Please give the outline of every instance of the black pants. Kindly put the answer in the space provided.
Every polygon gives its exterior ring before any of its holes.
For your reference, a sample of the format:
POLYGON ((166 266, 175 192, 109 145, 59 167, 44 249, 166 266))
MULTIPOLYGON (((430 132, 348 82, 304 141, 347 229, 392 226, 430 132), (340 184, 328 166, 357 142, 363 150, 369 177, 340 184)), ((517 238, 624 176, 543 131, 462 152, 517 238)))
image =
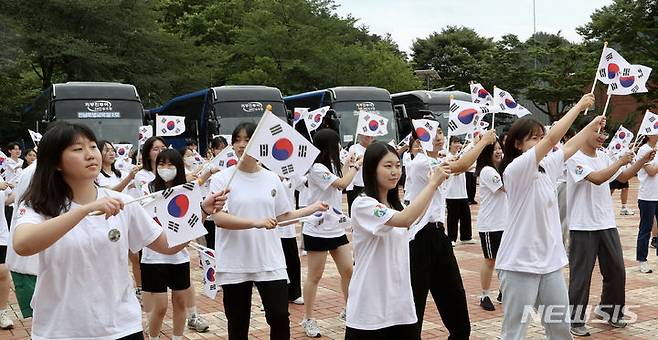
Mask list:
POLYGON ((215 236, 216 228, 217 228, 214 222, 215 221, 210 221, 206 220, 203 224, 205 228, 208 232, 205 236, 206 246, 211 249, 215 250, 215 236))
POLYGON ((458 223, 459 225, 459 232, 460 240, 465 241, 472 239, 471 213, 468 199, 446 199, 447 211, 447 222, 448 236, 451 241, 456 242, 458 233, 458 223))
POLYGON ((466 186, 468 200, 470 203, 475 202, 476 187, 477 183, 476 177, 474 172, 465 172, 466 186))
POLYGON ((6 206, 4 207, 5 211, 5 216, 7 221, 7 225, 10 229, 11 223, 11 221, 13 213, 13 208, 10 204, 10 206, 6 206))
POLYGON ((418 323, 416 325, 416 337, 420 338, 428 292, 430 292, 445 326, 449 332, 449 339, 468 339, 471 331, 466 296, 457 262, 450 242, 445 234, 442 223, 429 223, 418 232, 410 243, 410 267, 411 281, 418 323))
POLYGON ((287 285, 286 280, 277 280, 273 281, 253 282, 252 281, 235 284, 222 285, 223 292, 223 302, 228 325, 228 334, 229 340, 247 340, 249 331, 252 287, 255 285, 261 297, 265 310, 266 321, 270 327, 270 339, 276 340, 283 339, 290 339, 290 329, 287 294, 287 285))
POLYGON ((385 340, 390 339, 392 340, 407 339, 411 340, 416 339, 420 340, 420 337, 415 335, 415 324, 408 325, 397 325, 375 330, 362 330, 346 327, 345 336, 345 340, 367 340, 371 339, 376 340, 385 340))
POLYGON ((296 238, 281 238, 281 241, 286 263, 289 280, 288 287, 288 300, 291 301, 301 297, 301 264, 297 247, 296 238))
POLYGON ((626 278, 622 248, 617 227, 603 230, 591 231, 570 231, 569 264, 570 268, 569 283, 569 300, 572 307, 572 326, 581 326, 585 324, 585 314, 588 304, 592 274, 595 263, 598 257, 600 271, 603 278, 602 291, 599 305, 602 310, 612 317, 613 321, 617 321, 623 315, 622 310, 625 304, 625 282, 626 278))
POLYGON ((346 191, 347 195, 348 205, 348 216, 351 216, 351 207, 353 202, 361 193, 363 191, 363 187, 359 186, 355 186, 354 185, 353 190, 346 191))
POLYGON ((144 340, 144 334, 141 330, 140 332, 134 333, 118 339, 116 340, 144 340))

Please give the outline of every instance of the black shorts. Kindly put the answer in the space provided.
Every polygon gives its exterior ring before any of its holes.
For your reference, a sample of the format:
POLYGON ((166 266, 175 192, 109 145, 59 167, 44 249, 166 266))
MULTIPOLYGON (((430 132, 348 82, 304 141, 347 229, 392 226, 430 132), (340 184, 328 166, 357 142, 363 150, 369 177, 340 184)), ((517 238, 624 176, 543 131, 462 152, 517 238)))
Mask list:
POLYGON ((0 246, 0 264, 5 264, 6 262, 7 246, 0 246))
POLYGON ((495 259, 502 239, 503 231, 495 231, 491 232, 479 232, 481 242, 481 246, 483 251, 484 257, 488 259, 495 259))
POLYGON ((184 290, 190 287, 190 262, 186 262, 181 264, 149 264, 141 263, 140 265, 142 281, 142 291, 152 293, 166 293, 168 288, 172 290, 184 290))
POLYGON ((622 189, 629 188, 629 184, 627 180, 627 182, 622 182, 615 180, 614 180, 609 183, 610 189, 622 189))
POLYGON ((303 234, 304 249, 307 251, 329 251, 334 250, 341 246, 349 243, 347 236, 343 235, 339 237, 331 238, 324 238, 311 236, 303 234))

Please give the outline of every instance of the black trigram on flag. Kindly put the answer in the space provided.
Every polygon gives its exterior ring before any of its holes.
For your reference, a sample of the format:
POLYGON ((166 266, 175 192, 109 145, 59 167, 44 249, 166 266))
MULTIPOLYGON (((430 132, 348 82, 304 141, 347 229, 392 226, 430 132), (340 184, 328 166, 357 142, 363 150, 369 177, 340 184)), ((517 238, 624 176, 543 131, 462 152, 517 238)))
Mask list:
POLYGON ((180 225, 177 223, 172 221, 168 221, 168 229, 169 229, 175 232, 178 232, 179 228, 180 225))
POLYGON ((285 175, 290 174, 294 172, 294 166, 292 164, 288 164, 290 165, 282 166, 281 169, 283 174, 285 175))
POLYGON ((272 135, 276 135, 282 132, 283 132, 283 130, 280 124, 276 124, 278 125, 273 126, 269 129, 272 135))
POLYGON ((366 128, 368 127, 363 126, 362 129, 363 132, 366 133, 368 129, 366 128))
POLYGON ((638 75, 637 76, 638 79, 643 78, 644 74, 643 76, 643 70, 640 68, 638 68, 637 71, 638 75))
POLYGON ((428 122, 426 122, 425 126, 429 131, 433 131, 433 129, 432 125, 428 122))
POLYGON ((500 91, 499 94, 500 97, 503 98, 507 95, 505 91, 500 91))
POLYGON ((162 194, 164 199, 166 199, 170 197, 173 193, 174 190, 172 188, 168 188, 164 190, 162 194))
POLYGON ((648 122, 649 121, 652 123, 656 120, 655 117, 651 116, 652 117, 648 118, 648 122))
POLYGON ((188 182, 183 185, 183 189, 184 188, 190 191, 193 191, 195 186, 194 182, 188 182))
POLYGON ((300 145, 299 148, 298 153, 298 157, 301 157, 305 158, 307 154, 307 146, 305 145, 300 145))
POLYGON ((636 93, 639 89, 639 85, 636 84, 631 90, 632 93, 636 93))
POLYGON ((195 225, 199 220, 199 218, 196 214, 192 214, 190 218, 189 218, 187 222, 191 227, 195 225))
POLYGON ((622 72, 622 75, 625 76, 629 76, 631 71, 631 69, 629 68, 624 68, 622 72))
POLYGON ((267 144, 261 144, 260 147, 260 155, 261 157, 265 157, 269 156, 269 145, 267 144))
POLYGON ((599 71, 599 76, 602 77, 606 77, 606 72, 605 68, 600 68, 599 71))
POLYGON ((502 110, 504 110, 502 111, 506 110, 506 106, 505 105, 501 103, 500 105, 499 103, 499 105, 501 109, 502 110))
POLYGON ((452 131, 456 130, 458 128, 457 124, 453 121, 451 119, 448 124, 448 128, 452 131))
POLYGON ((490 111, 488 107, 484 106, 482 106, 481 108, 480 106, 480 111, 484 114, 489 113, 490 111))
POLYGON ((459 109, 459 105, 455 103, 451 104, 453 105, 450 105, 449 111, 452 112, 454 112, 459 109))
POLYGON ((613 57, 612 53, 610 53, 605 56, 606 61, 610 61, 613 57))
POLYGON ((617 89, 618 87, 617 83, 611 83, 610 86, 613 91, 617 89))

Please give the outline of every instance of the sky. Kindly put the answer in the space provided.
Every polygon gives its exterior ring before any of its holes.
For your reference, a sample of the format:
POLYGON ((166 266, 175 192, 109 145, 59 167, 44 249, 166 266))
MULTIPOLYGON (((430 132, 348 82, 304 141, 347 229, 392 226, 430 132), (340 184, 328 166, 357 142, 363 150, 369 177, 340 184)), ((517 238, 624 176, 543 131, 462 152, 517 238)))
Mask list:
MULTIPOLYGON (((418 38, 425 38, 434 32, 439 32, 445 27, 451 25, 470 27, 482 36, 497 39, 508 33, 516 34, 523 42, 533 34, 533 0, 472 0, 468 1, 426 0, 334 0, 339 7, 336 12, 343 17, 350 14, 359 20, 357 24, 368 26, 371 33, 382 35, 389 33, 402 51, 410 53, 412 42, 418 38)), ((590 21, 590 15, 598 8, 611 4, 614 0, 535 0, 536 30, 555 34, 560 30, 562 36, 573 42, 582 40, 576 31, 576 27, 581 26, 590 21)))

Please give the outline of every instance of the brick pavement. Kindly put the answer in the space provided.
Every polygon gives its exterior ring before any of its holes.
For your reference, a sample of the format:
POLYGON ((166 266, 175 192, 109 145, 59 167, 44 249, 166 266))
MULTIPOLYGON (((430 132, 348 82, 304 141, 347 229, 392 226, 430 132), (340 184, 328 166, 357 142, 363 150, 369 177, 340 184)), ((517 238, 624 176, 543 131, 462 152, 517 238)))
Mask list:
MULTIPOLYGON (((637 190, 637 179, 631 180, 630 205, 636 212, 635 216, 617 216, 617 220, 623 247, 627 276, 626 293, 627 305, 637 306, 632 310, 638 315, 638 320, 624 329, 615 329, 603 324, 590 324, 592 335, 589 339, 658 339, 658 263, 654 249, 650 249, 649 262, 656 271, 651 274, 643 274, 638 271, 638 265, 635 259, 635 244, 638 220, 636 204, 637 190)), ((500 334, 502 319, 502 306, 498 305, 496 311, 488 312, 481 309, 478 304, 479 284, 479 268, 482 256, 480 245, 457 245, 455 253, 458 260, 467 295, 472 328, 472 339, 496 339, 500 334)), ((343 339, 344 324, 337 318, 344 306, 339 284, 339 276, 330 256, 318 291, 316 307, 316 316, 324 339, 343 339)), ((227 326, 222 304, 222 293, 220 292, 214 301, 199 295, 198 300, 198 309, 202 316, 211 323, 210 331, 205 333, 196 333, 186 330, 185 336, 190 339, 225 339, 227 334, 227 326)), ((425 315, 423 331, 423 339, 446 339, 447 335, 431 297, 429 297, 425 315)), ((250 339, 269 339, 268 326, 265 321, 264 312, 260 311, 260 301, 257 291, 254 289, 250 330, 250 339)), ((16 327, 10 331, 0 331, 0 340, 29 338, 30 320, 20 320, 20 313, 13 293, 10 293, 10 306, 14 312, 16 327)), ((305 338, 302 328, 298 324, 303 316, 303 306, 290 305, 291 337, 295 339, 305 338)), ((590 294, 590 304, 597 304, 601 290, 601 278, 598 268, 594 269, 590 294)), ((528 330, 528 339, 544 339, 543 331, 539 323, 533 323, 528 330)), ((169 339, 171 335, 171 317, 169 312, 163 328, 161 339, 169 339)), ((193 283, 201 292, 200 268, 193 264, 193 283)), ((619 211, 619 192, 615 192, 615 212, 619 211)), ((474 220, 477 216, 478 205, 471 206, 474 220)), ((302 275, 305 276, 305 257, 302 257, 302 275)), ((492 283, 492 289, 496 289, 498 281, 495 277, 492 283)), ((194 264, 198 263, 197 255, 191 252, 194 264)), ((565 279, 568 275, 568 268, 565 268, 565 279)))

